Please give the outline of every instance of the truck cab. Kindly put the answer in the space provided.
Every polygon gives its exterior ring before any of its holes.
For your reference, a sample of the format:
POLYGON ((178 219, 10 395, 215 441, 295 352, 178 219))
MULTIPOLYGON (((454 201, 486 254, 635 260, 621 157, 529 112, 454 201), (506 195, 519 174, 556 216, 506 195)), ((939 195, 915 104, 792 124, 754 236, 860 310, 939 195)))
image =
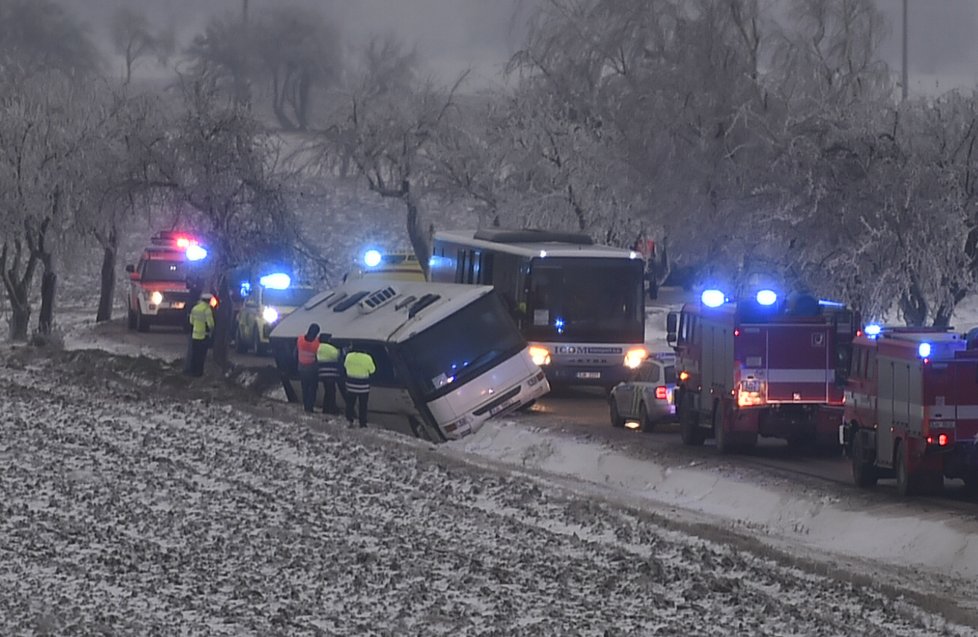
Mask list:
POLYGON ((854 484, 863 487, 873 487, 880 478, 896 477, 898 493, 904 496, 943 489, 944 478, 962 479, 969 488, 978 488, 978 351, 966 339, 949 328, 885 328, 868 324, 854 342, 853 366, 846 388, 844 420, 840 428, 840 438, 851 460, 854 484))

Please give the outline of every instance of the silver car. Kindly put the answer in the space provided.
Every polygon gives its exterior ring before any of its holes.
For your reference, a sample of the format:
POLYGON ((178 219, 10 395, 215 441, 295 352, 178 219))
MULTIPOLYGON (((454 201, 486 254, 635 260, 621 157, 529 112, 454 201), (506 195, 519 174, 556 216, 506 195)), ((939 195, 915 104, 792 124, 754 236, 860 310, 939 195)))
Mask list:
POLYGON ((654 355, 642 363, 634 380, 621 383, 613 388, 610 395, 610 418, 613 426, 651 431, 657 423, 676 421, 676 410, 674 402, 674 395, 677 381, 674 358, 670 355, 654 355))

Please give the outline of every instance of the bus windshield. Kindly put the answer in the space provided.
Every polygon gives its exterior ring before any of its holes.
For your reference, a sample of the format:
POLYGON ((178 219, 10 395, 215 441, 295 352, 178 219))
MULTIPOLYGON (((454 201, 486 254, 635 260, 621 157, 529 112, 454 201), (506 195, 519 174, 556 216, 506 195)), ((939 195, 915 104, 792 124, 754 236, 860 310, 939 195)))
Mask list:
POLYGON ((492 292, 401 344, 400 353, 413 377, 418 378, 427 402, 447 393, 522 350, 525 343, 496 294, 492 292))
POLYGON ((640 259, 578 258, 547 257, 533 260, 525 321, 527 340, 558 342, 641 343, 644 339, 643 263, 640 259))

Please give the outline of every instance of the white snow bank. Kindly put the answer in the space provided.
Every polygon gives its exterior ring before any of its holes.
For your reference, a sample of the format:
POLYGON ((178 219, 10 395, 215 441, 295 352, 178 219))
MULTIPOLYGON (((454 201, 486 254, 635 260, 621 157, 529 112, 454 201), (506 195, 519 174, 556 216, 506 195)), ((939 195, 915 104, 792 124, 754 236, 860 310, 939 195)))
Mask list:
POLYGON ((665 466, 647 458, 637 459, 598 443, 504 421, 488 422, 478 433, 449 445, 461 451, 513 465, 551 473, 609 487, 630 496, 721 518, 775 544, 801 545, 817 552, 881 562, 896 567, 915 567, 935 575, 946 575, 975 580, 978 576, 978 523, 973 518, 937 509, 923 515, 899 503, 882 502, 857 511, 832 496, 787 491, 782 488, 749 482, 718 468, 709 469, 692 466, 665 466))

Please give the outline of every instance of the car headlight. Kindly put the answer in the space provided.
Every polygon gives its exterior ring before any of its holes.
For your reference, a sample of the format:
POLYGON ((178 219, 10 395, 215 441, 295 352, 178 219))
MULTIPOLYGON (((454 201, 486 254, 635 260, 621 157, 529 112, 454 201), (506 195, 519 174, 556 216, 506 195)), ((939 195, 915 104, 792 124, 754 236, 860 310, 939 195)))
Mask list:
POLYGON ((161 304, 163 300, 163 294, 159 291, 153 291, 150 296, 150 302, 155 305, 161 304))
POLYGON ((542 366, 550 364, 551 360, 549 351, 546 348, 538 346, 532 346, 527 349, 530 355, 533 363, 538 366, 542 366))
POLYGON ((268 323, 272 323, 276 322, 279 318, 279 313, 276 308, 272 307, 265 307, 262 313, 262 318, 268 323))
POLYGON ((639 367, 649 354, 645 348, 633 348, 626 353, 624 360, 624 365, 630 369, 635 369, 639 367))

